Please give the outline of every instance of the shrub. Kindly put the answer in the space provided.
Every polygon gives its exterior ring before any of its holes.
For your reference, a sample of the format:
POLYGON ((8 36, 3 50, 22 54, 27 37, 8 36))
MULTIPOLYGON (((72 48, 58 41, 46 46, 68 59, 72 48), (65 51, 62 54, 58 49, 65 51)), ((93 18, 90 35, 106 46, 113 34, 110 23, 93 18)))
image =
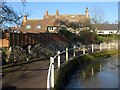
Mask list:
POLYGON ((6 59, 7 57, 7 53, 6 55, 7 49, 6 48, 2 48, 2 65, 6 65, 7 63, 6 59))

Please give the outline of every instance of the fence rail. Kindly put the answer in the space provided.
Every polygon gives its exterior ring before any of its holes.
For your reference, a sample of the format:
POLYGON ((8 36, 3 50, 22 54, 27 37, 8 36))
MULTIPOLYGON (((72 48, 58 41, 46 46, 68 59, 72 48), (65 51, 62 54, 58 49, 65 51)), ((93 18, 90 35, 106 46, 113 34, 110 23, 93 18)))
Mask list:
POLYGON ((69 60, 71 60, 69 57, 69 51, 73 51, 72 54, 72 59, 77 56, 80 55, 78 56, 83 55, 87 53, 91 53, 100 51, 114 49, 118 49, 118 43, 110 44, 112 43, 102 43, 99 45, 94 44, 96 45, 93 44, 88 46, 82 45, 84 46, 79 47, 73 46, 75 47, 68 49, 67 47, 66 50, 62 51, 63 52, 58 51, 56 55, 54 57, 50 57, 50 64, 48 72, 47 81, 47 90, 51 90, 49 89, 54 88, 54 70, 55 60, 57 57, 57 69, 60 69, 61 63, 61 55, 65 53, 65 62, 63 64, 69 60), (82 52, 82 54, 79 53, 82 52), (78 51, 78 55, 77 54, 78 51))

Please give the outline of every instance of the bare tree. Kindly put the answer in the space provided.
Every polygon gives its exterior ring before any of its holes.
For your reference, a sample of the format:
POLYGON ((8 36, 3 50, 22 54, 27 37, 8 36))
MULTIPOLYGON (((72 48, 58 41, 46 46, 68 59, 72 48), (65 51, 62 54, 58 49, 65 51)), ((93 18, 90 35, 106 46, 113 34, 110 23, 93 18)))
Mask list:
POLYGON ((97 7, 95 6, 92 11, 91 16, 91 23, 95 25, 94 27, 96 28, 100 28, 101 27, 100 24, 104 22, 104 16, 105 18, 103 10, 102 11, 101 7, 97 7))
POLYGON ((84 27, 89 26, 90 26, 90 22, 89 24, 90 21, 86 20, 82 21, 84 22, 80 21, 76 22, 67 20, 56 19, 56 23, 59 23, 61 25, 65 25, 63 26, 74 28, 72 29, 77 29, 84 26, 84 27))
MULTIPOLYGON (((5 28, 11 25, 20 25, 21 23, 21 18, 23 17, 23 13, 21 12, 16 12, 12 7, 7 5, 6 2, 2 2, 1 0, 0 5, 0 26, 1 28, 5 28)), ((23 8, 24 9, 25 8, 26 0, 22 0, 23 8)), ((28 13, 27 15, 29 15, 28 13)))

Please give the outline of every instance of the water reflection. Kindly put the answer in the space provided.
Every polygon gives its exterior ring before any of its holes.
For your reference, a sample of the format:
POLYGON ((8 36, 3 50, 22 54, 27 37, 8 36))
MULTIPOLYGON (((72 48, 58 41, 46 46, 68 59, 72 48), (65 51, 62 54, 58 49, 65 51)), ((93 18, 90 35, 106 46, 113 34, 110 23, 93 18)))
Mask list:
POLYGON ((118 86, 118 59, 117 55, 114 56, 103 60, 95 61, 83 67, 83 69, 80 68, 80 69, 75 72, 76 73, 71 76, 70 77, 69 81, 65 87, 66 88, 117 88, 118 86))
POLYGON ((84 69, 80 70, 80 76, 81 74, 83 79, 87 79, 91 77, 92 76, 94 76, 97 72, 101 72, 102 71, 102 67, 101 62, 97 61, 98 62, 95 61, 93 62, 92 62, 84 67, 84 69))

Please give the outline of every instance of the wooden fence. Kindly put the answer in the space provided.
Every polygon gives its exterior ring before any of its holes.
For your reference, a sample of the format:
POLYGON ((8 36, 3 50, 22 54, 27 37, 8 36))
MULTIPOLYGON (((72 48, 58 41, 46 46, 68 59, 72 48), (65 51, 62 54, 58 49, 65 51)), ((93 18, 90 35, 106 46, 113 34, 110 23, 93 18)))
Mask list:
POLYGON ((39 43, 44 43, 42 44, 53 42, 59 42, 57 41, 62 42, 67 42, 67 40, 63 35, 56 33, 36 33, 38 34, 32 33, 25 33, 27 34, 21 33, 10 33, 9 44, 9 46, 22 46, 31 45, 35 45, 39 43))

